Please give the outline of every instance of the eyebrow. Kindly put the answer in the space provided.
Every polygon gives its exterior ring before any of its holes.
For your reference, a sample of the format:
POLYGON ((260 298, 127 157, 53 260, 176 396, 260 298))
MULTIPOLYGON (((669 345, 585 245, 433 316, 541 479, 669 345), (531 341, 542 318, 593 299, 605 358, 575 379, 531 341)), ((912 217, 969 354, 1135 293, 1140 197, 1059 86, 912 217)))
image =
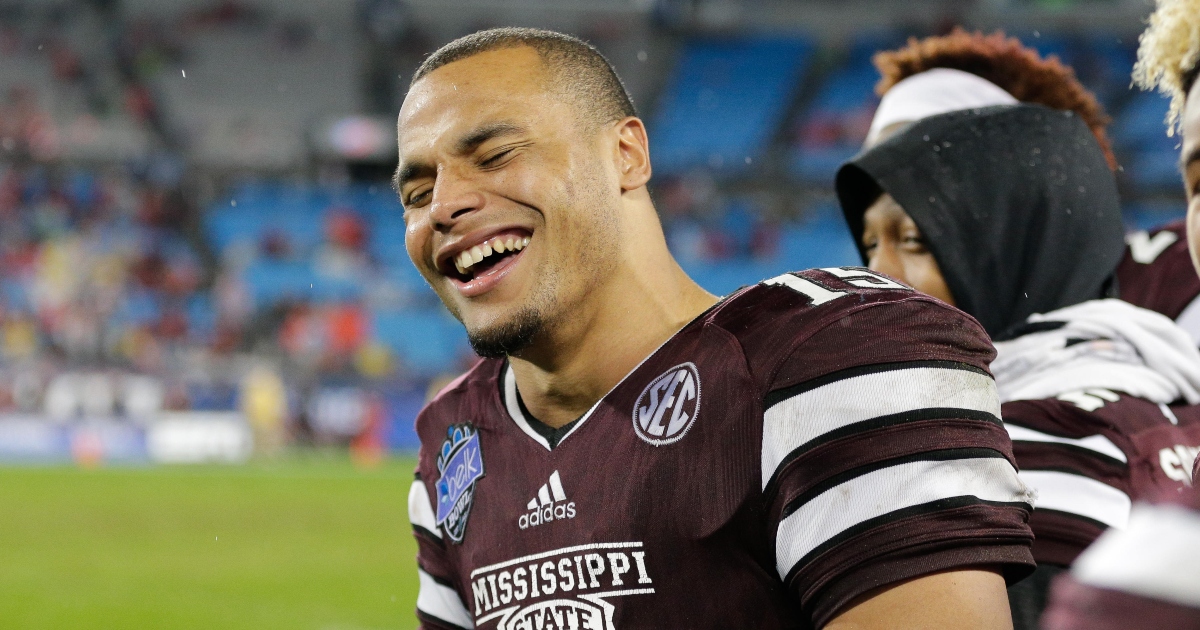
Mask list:
POLYGON ((469 153, 485 142, 497 137, 526 133, 526 128, 510 122, 498 122, 483 126, 471 132, 459 140, 455 147, 456 152, 460 154, 469 153))
MULTIPOLYGON (((527 131, 525 127, 509 122, 498 122, 483 126, 472 131, 458 140, 455 146, 455 152, 461 155, 472 152, 480 145, 492 139, 504 136, 521 134, 527 131)), ((404 185, 424 173, 434 169, 429 165, 417 162, 398 165, 392 179, 392 185, 398 194, 404 185)))

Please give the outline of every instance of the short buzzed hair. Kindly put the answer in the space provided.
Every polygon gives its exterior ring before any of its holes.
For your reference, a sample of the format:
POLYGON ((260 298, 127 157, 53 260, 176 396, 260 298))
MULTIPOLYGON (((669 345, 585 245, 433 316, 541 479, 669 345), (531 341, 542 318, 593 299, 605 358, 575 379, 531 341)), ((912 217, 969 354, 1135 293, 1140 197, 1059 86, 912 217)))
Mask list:
POLYGON ((604 124, 638 114, 624 85, 609 62, 595 47, 576 37, 549 30, 526 28, 505 27, 480 31, 457 39, 445 45, 427 57, 413 75, 410 87, 429 74, 443 66, 481 53, 508 48, 529 47, 536 51, 555 79, 554 84, 569 98, 582 108, 587 117, 595 124, 604 124))

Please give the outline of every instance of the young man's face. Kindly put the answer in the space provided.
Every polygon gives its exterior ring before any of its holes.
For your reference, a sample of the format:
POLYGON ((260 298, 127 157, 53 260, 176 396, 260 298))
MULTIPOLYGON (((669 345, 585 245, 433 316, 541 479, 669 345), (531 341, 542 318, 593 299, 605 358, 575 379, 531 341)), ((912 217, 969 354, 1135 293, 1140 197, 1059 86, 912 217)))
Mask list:
POLYGON ((620 185, 606 134, 581 118, 577 106, 550 92, 548 72, 534 49, 522 47, 485 52, 445 65, 418 81, 406 98, 398 119, 399 156, 398 189, 405 208, 406 246, 411 259, 450 310, 464 324, 476 350, 487 357, 517 352, 557 320, 579 314, 590 289, 599 283, 616 262, 620 235, 620 185))
POLYGON ((936 261, 927 247, 922 235, 915 222, 890 195, 884 193, 864 214, 861 241, 867 257, 869 268, 900 280, 921 292, 937 298, 951 305, 956 304, 936 261))
POLYGON ((1188 199, 1187 228, 1190 249, 1194 266, 1200 273, 1200 79, 1193 84, 1186 102, 1182 120, 1183 132, 1182 169, 1188 199))

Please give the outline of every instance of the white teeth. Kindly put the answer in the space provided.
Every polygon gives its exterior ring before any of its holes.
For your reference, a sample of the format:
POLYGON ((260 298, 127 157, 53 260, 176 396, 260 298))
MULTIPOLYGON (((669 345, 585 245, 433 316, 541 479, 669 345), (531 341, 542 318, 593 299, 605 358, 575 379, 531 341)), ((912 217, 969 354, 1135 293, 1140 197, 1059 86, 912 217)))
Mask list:
POLYGON ((453 259, 456 270, 461 274, 466 274, 471 267, 494 253, 504 253, 508 251, 519 251, 524 249, 531 240, 527 237, 518 237, 508 236, 506 237, 499 237, 492 240, 463 251, 453 259))

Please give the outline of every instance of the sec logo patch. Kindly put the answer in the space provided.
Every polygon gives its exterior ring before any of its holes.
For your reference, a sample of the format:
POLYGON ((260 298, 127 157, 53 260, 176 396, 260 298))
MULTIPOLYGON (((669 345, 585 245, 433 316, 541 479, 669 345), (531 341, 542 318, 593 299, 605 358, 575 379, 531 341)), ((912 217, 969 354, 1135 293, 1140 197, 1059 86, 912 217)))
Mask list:
POLYGON ((634 406, 633 415, 634 430, 641 439, 655 446, 667 445, 681 440, 695 422, 700 405, 701 385, 698 371, 694 363, 688 362, 673 367, 652 381, 642 392, 634 406))

